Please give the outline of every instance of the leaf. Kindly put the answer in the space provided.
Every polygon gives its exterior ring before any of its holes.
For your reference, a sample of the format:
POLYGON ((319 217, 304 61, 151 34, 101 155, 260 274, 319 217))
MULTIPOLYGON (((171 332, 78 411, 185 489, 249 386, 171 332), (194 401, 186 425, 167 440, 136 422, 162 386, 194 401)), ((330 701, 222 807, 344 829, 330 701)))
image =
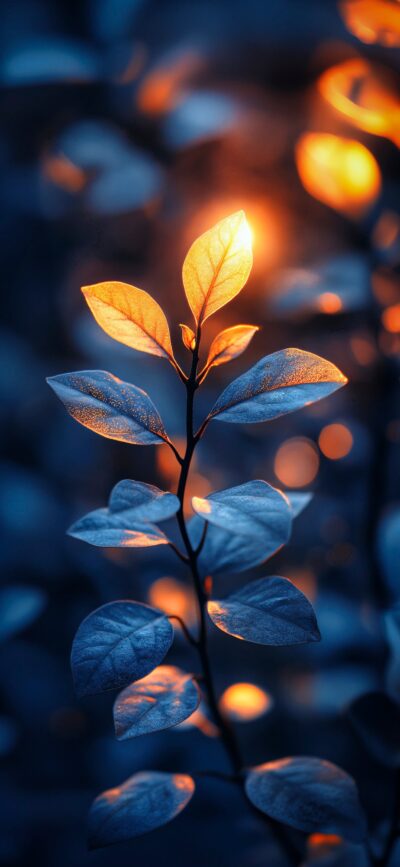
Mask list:
POLYGON ((107 603, 90 614, 81 624, 74 639, 71 656, 71 664, 76 692, 78 696, 95 694, 103 691, 125 687, 130 682, 142 678, 161 663, 173 641, 173 629, 167 617, 160 612, 144 604, 124 600, 107 603))
POLYGON ((123 442, 143 445, 158 444, 162 441, 169 441, 161 419, 157 410, 147 394, 138 387, 122 381, 108 372, 94 370, 61 374, 47 379, 48 383, 65 406, 69 414, 79 423, 104 437, 123 442))
POLYGON ((346 377, 332 364, 316 355, 302 350, 290 348, 276 352, 262 359, 247 372, 232 382, 221 394, 208 416, 209 420, 215 418, 226 422, 239 423, 252 423, 270 420, 304 407, 325 397, 344 385, 347 381, 346 377))
POLYGON ((239 211, 222 220, 194 241, 188 252, 183 265, 183 282, 186 296, 196 322, 200 325, 210 316, 236 296, 244 286, 249 276, 252 264, 251 238, 249 228, 243 211, 239 211))
POLYGON ((309 504, 313 498, 313 492, 305 492, 284 490, 284 494, 288 499, 292 510, 293 518, 295 518, 299 516, 309 504))
POLYGON ((82 292, 93 315, 100 327, 109 335, 116 340, 136 350, 153 355, 166 358, 173 363, 173 353, 168 324, 164 313, 158 303, 146 292, 134 286, 121 282, 113 281, 82 287, 82 292))
POLYGON ((179 724, 191 716, 198 706, 200 701, 200 692, 192 676, 183 672, 175 666, 160 666, 143 679, 127 687, 118 697, 114 706, 114 719, 116 736, 120 741, 143 734, 162 730, 179 724))
POLYGON ((126 516, 139 521, 146 521, 155 522, 166 520, 176 514, 180 507, 180 503, 177 496, 169 492, 165 492, 153 485, 127 479, 116 484, 111 493, 109 501, 109 508, 112 513, 126 513, 126 516))
POLYGON ((207 603, 208 613, 215 626, 231 636, 257 644, 279 646, 299 644, 321 640, 314 611, 308 599, 286 578, 274 576, 259 579, 248 584, 223 600, 212 600, 207 603))
POLYGON ((167 537, 157 526, 150 524, 146 524, 127 518, 125 513, 112 513, 108 508, 102 508, 89 513, 71 526, 68 531, 68 535, 98 547, 123 547, 136 548, 150 547, 170 543, 167 537))
POLYGON ((353 702, 349 709, 349 716, 351 723, 367 749, 378 761, 389 767, 400 767, 400 707, 391 697, 382 692, 370 692, 362 695, 353 702))
POLYGON ((133 775, 122 785, 106 791, 95 799, 89 812, 89 849, 95 849, 130 839, 153 830, 171 821, 186 807, 194 793, 195 787, 194 780, 189 775, 150 771, 143 771, 133 775))
POLYGON ((35 587, 18 585, 14 586, 3 587, 0 591, 0 640, 3 641, 20 632, 34 622, 44 609, 46 602, 46 597, 42 590, 35 587))
MULTIPOLYGON (((230 530, 224 530, 212 524, 209 524, 206 537, 199 559, 199 565, 203 576, 212 573, 213 575, 229 573, 235 574, 249 569, 263 562, 273 555, 284 543, 285 539, 280 540, 278 546, 275 538, 267 532, 260 533, 259 538, 237 535, 230 530)), ((196 548, 200 542, 204 528, 204 521, 196 514, 189 523, 189 532, 192 543, 196 548)))
POLYGON ((196 343, 196 336, 193 330, 188 326, 184 324, 180 323, 182 341, 184 345, 189 351, 193 351, 195 347, 196 343))
POLYGON ((217 335, 212 342, 204 370, 207 370, 213 366, 217 366, 231 361, 241 355, 245 350, 251 341, 256 332, 260 330, 259 326, 243 325, 237 325, 224 330, 217 335))
POLYGON ((282 493, 262 480, 255 480, 232 488, 213 493, 205 498, 193 497, 192 504, 194 511, 203 519, 231 533, 252 537, 258 540, 261 534, 267 534, 275 550, 289 540, 292 521, 289 503, 282 493))
POLYGON ((312 757, 293 757, 270 762, 251 769, 246 778, 245 789, 250 801, 265 814, 282 823, 301 831, 309 833, 318 832, 328 834, 337 834, 354 842, 359 842, 364 838, 366 831, 365 818, 359 803, 357 789, 353 779, 339 767, 327 761, 312 757))

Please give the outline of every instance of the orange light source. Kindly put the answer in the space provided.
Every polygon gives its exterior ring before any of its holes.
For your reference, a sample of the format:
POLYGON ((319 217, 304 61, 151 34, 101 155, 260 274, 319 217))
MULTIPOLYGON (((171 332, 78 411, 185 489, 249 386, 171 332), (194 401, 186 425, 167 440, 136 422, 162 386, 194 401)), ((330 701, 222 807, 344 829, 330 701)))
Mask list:
POLYGON ((230 717, 237 721, 251 721, 263 715, 271 707, 271 698, 264 690, 254 684, 242 682, 234 684, 227 688, 221 697, 220 702, 221 709, 230 717))
POLYGON ((353 437, 350 430, 346 425, 339 423, 334 423, 325 426, 320 433, 318 442, 321 452, 328 458, 332 460, 338 460, 348 455, 352 448, 353 444, 353 437))
POLYGON ((396 90, 388 76, 361 58, 353 58, 326 70, 319 79, 318 86, 322 95, 334 108, 348 119, 352 124, 365 131, 391 139, 398 145, 400 144, 400 100, 396 90))
POLYGON ((149 591, 148 598, 150 604, 169 615, 174 615, 182 618, 188 624, 195 622, 196 613, 195 598, 192 589, 170 577, 164 577, 155 581, 152 585, 149 591))
POLYGON ((305 133, 297 142, 295 154, 297 169, 301 180, 308 193, 331 207, 352 217, 360 217, 370 209, 375 202, 381 190, 381 174, 378 164, 370 151, 358 141, 325 133, 305 133))
POLYGON ((339 296, 335 293, 331 292, 324 292, 318 297, 317 302, 318 308, 322 313, 327 314, 333 314, 337 313, 341 311, 343 305, 341 300, 339 296))
POLYGON ((400 5, 392 0, 343 0, 339 4, 339 10, 349 31, 366 44, 378 43, 387 47, 395 47, 400 46, 400 5))
POLYGON ((287 439, 279 448, 276 454, 274 464, 274 472, 279 481, 289 488, 301 488, 311 483, 315 478, 318 472, 319 466, 319 457, 314 442, 302 437, 287 439))
POLYGON ((339 835, 333 834, 314 833, 309 836, 308 841, 308 846, 312 848, 321 848, 337 846, 342 844, 343 840, 339 835))
POLYGON ((400 302, 387 308, 383 311, 382 316, 382 322, 385 328, 389 333, 396 334, 400 332, 400 302))

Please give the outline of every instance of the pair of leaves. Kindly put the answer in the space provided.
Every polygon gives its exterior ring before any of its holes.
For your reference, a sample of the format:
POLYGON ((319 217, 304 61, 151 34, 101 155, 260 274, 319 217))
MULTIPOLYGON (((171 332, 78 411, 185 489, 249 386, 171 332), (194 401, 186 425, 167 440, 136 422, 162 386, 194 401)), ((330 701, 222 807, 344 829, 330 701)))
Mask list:
POLYGON ((284 495, 265 482, 255 481, 211 495, 205 499, 207 506, 202 505, 204 501, 197 499, 194 505, 200 512, 189 522, 189 532, 192 543, 196 548, 202 538, 205 518, 209 524, 205 541, 199 559, 200 568, 203 574, 211 574, 239 573, 262 563, 278 551, 287 541, 290 534, 292 518, 297 516, 308 505, 311 495, 306 493, 288 492, 284 495), (240 502, 247 502, 247 515, 241 517, 251 521, 252 514, 257 516, 257 520, 264 525, 262 531, 257 535, 252 532, 247 536, 236 533, 236 526, 239 521, 238 511, 231 513, 234 519, 224 522, 224 511, 217 502, 223 494, 231 508, 240 506, 240 502), (199 518, 201 510, 204 518, 199 518))
POLYGON ((293 757, 270 762, 251 769, 247 775, 245 786, 247 797, 259 810, 277 821, 309 834, 316 832, 339 835, 350 841, 358 843, 364 839, 366 832, 365 818, 359 802, 357 789, 353 779, 339 767, 329 762, 312 757, 293 757))
POLYGON ((314 611, 309 601, 288 579, 276 576, 255 580, 223 600, 212 600, 207 603, 208 613, 215 626, 224 632, 236 638, 263 645, 286 646, 321 640, 314 611))
POLYGON ((75 688, 78 696, 92 695, 108 690, 125 687, 131 682, 144 677, 162 662, 173 641, 173 629, 169 620, 164 614, 144 604, 128 601, 117 601, 106 604, 93 612, 81 623, 74 639, 71 656, 71 664, 75 688))
POLYGON ((69 530, 69 535, 99 547, 147 547, 169 543, 167 536, 151 522, 166 520, 177 513, 180 504, 177 497, 169 492, 164 492, 152 485, 125 479, 113 488, 109 501, 109 507, 95 510, 76 522, 69 530))
POLYGON ((89 815, 89 847, 93 849, 128 840, 153 830, 164 825, 179 815, 192 798, 195 788, 194 780, 188 775, 149 771, 144 771, 133 775, 123 784, 104 792, 94 800, 89 815))
POLYGON ((178 667, 165 665, 158 667, 144 678, 128 686, 118 697, 114 706, 114 719, 116 735, 119 740, 123 740, 144 734, 165 729, 179 724, 190 717, 198 707, 200 700, 200 693, 197 685, 192 676, 183 672, 178 667))

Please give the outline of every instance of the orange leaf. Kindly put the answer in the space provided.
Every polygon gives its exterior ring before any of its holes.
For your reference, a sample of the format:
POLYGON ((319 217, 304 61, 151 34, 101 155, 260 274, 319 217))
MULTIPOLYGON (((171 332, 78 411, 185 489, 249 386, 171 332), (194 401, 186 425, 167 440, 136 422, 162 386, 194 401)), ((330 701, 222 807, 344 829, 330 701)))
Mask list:
POLYGON ((188 326, 184 324, 180 323, 180 327, 182 331, 182 340, 184 345, 189 351, 193 351, 195 347, 196 342, 196 338, 195 334, 192 329, 188 326))
POLYGON ((157 356, 168 358, 174 365, 174 360, 168 324, 164 313, 156 301, 146 292, 136 287, 122 282, 114 281, 82 287, 82 291, 90 309, 101 328, 114 339, 134 349, 157 356))
POLYGON ((218 366, 234 359, 244 352, 256 332, 260 330, 258 326, 244 325, 237 325, 224 330, 217 335, 212 342, 205 367, 206 370, 213 366, 218 366))
POLYGON ((252 256, 250 230, 243 211, 239 211, 222 220, 194 241, 185 259, 183 266, 183 283, 188 302, 197 323, 202 324, 206 319, 231 300, 239 293, 247 281, 252 265, 252 256))

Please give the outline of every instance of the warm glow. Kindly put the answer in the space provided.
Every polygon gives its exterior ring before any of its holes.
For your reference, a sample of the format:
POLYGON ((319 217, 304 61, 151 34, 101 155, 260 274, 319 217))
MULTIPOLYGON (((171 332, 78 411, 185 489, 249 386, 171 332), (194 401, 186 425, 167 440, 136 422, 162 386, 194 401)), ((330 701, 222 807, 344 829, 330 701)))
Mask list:
POLYGON ((317 298, 317 304, 319 311, 325 314, 334 314, 340 312, 342 308, 342 302, 340 298, 336 293, 330 292, 324 292, 317 298))
POLYGON ((163 60, 160 64, 149 71, 139 86, 137 93, 137 103, 139 110, 148 115, 157 115, 165 113, 173 109, 185 95, 187 82, 201 67, 201 58, 199 54, 190 50, 182 53, 178 53, 163 60))
POLYGON ((263 715, 271 707, 271 698, 263 689, 251 683, 236 683, 226 689, 221 697, 220 702, 221 709, 230 717, 237 721, 251 721, 263 715))
POLYGON ((306 133, 299 138, 296 148, 296 163, 300 178, 308 193, 331 207, 352 217, 359 217, 369 210, 375 202, 381 190, 381 175, 378 164, 370 151, 358 141, 325 133, 306 133))
POLYGON ((332 460, 338 460, 348 455, 352 448, 353 444, 353 437, 350 430, 346 425, 338 423, 334 423, 328 425, 323 428, 319 436, 318 442, 321 452, 328 458, 332 460))
POLYGON ((274 472, 279 481, 289 488, 301 488, 311 483, 315 478, 318 472, 319 466, 319 458, 317 450, 313 442, 303 437, 289 439, 281 445, 276 454, 274 462, 274 472))
POLYGON ((341 844, 343 840, 339 835, 333 834, 314 833, 308 837, 308 845, 312 848, 319 848, 336 846, 341 844))
POLYGON ((390 333, 396 334, 400 332, 400 303, 388 307, 388 308, 382 312, 382 322, 386 330, 390 333))
POLYGON ((357 127, 368 132, 391 139, 396 143, 400 144, 400 100, 396 90, 386 73, 383 80, 381 73, 366 61, 360 58, 352 58, 325 71, 319 80, 319 89, 324 98, 338 111, 357 127))
POLYGON ((181 583, 171 577, 164 577, 155 581, 149 589, 148 600, 151 605, 169 615, 174 615, 182 618, 188 624, 195 622, 196 614, 195 598, 192 589, 181 583))
POLYGON ((359 365, 364 366, 368 366, 376 360, 377 352, 376 348, 369 336, 365 335, 355 335, 351 337, 350 344, 353 355, 359 365))
POLYGON ((44 163, 43 170, 46 177, 53 183, 71 194, 80 192, 86 184, 86 177, 85 172, 65 156, 61 154, 60 155, 48 157, 44 163))
POLYGON ((400 46, 400 5, 392 0, 343 0, 339 4, 339 9, 347 27, 358 39, 367 44, 377 43, 390 48, 400 46))
POLYGON ((400 243, 400 216, 392 211, 388 210, 382 212, 373 230, 372 239, 375 246, 379 249, 385 251, 400 243))

